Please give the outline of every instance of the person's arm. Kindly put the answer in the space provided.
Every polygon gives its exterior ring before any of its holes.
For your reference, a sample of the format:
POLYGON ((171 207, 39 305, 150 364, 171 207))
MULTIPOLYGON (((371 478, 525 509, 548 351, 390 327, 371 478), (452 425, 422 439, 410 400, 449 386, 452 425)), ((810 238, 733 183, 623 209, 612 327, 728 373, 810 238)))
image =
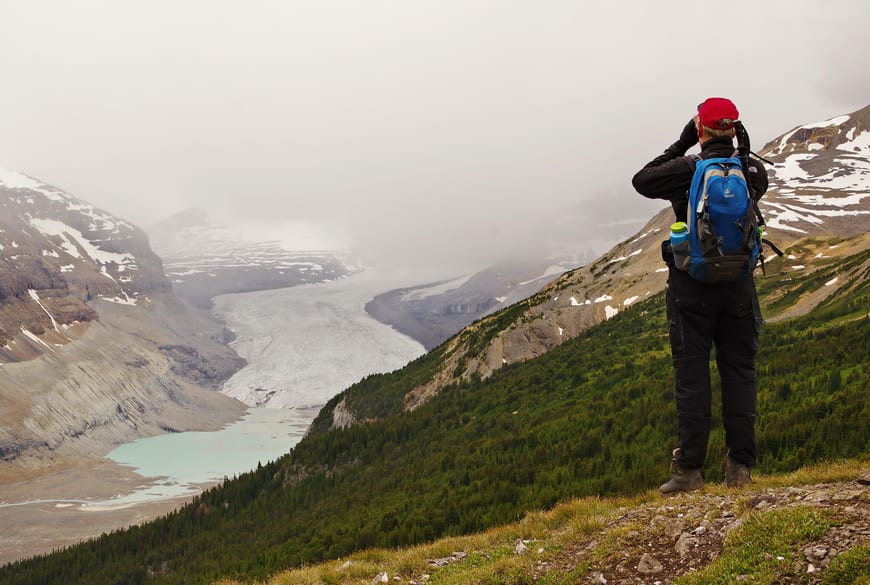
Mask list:
POLYGON ((676 197, 684 196, 687 192, 691 182, 692 166, 690 162, 684 158, 685 152, 698 142, 697 127, 693 118, 683 129, 679 139, 671 145, 660 155, 647 164, 633 177, 632 182, 635 189, 642 195, 649 198, 671 200, 676 197))
POLYGON ((634 175, 632 183, 636 191, 647 198, 669 200, 686 196, 691 183, 693 169, 689 161, 683 156, 676 157, 669 149, 664 153, 649 163, 634 175))

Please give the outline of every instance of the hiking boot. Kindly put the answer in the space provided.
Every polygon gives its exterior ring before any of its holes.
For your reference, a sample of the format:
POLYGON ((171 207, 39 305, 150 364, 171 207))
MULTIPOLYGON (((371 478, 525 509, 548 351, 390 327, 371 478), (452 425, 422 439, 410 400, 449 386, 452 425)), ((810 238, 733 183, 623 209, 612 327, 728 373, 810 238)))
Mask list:
POLYGON ((750 473, 750 469, 748 466, 733 460, 730 456, 726 456, 725 473, 725 486, 734 488, 749 485, 752 481, 750 473))
POLYGON ((671 479, 659 488, 660 493, 667 494, 678 492, 685 492, 699 490, 704 487, 704 483, 700 469, 687 469, 680 466, 676 461, 679 450, 674 450, 674 459, 671 464, 671 479))

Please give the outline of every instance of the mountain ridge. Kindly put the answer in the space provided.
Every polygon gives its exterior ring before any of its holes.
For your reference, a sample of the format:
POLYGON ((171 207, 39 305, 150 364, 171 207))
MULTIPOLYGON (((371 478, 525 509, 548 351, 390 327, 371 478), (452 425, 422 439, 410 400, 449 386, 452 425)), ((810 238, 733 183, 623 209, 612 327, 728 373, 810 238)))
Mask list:
POLYGON ((265 225, 254 224, 246 229, 236 224, 230 224, 214 217, 206 210, 194 208, 182 211, 148 228, 148 233, 154 248, 163 260, 167 276, 171 280, 175 294, 198 307, 208 309, 212 304, 211 299, 217 295, 273 289, 339 279, 359 271, 360 267, 349 251, 320 249, 323 244, 313 232, 315 228, 300 223, 272 226, 268 231, 265 225), (295 244, 305 244, 298 248, 295 244))

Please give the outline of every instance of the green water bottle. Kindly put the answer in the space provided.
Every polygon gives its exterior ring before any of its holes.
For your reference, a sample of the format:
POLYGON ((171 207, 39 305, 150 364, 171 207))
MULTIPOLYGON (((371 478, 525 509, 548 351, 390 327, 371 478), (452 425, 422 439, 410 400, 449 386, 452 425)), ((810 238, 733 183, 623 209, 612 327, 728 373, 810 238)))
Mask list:
POLYGON ((682 270, 688 270, 690 259, 688 233, 688 225, 684 222, 676 222, 671 225, 670 239, 672 252, 675 266, 682 270))

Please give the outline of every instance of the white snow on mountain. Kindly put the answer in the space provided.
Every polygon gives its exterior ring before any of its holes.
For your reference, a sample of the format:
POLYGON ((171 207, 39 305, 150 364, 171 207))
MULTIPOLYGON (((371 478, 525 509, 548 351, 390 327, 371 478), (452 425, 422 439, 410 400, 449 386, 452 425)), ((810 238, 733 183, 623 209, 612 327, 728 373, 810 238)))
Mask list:
POLYGON ((58 236, 62 241, 61 246, 66 253, 76 258, 81 258, 80 249, 95 263, 103 265, 111 263, 117 264, 119 270, 129 269, 136 270, 136 264, 134 256, 129 253, 120 254, 103 250, 98 247, 78 230, 57 220, 50 219, 30 218, 28 223, 44 235, 49 236, 58 236))
POLYGON ((788 144, 790 139, 797 133, 802 130, 809 130, 817 128, 823 128, 842 125, 850 120, 850 116, 846 115, 842 115, 820 122, 807 124, 796 128, 782 137, 778 146, 772 150, 770 154, 778 154, 784 151, 788 144))
POLYGON ((806 227, 823 225, 826 218, 870 215, 863 202, 870 192, 870 131, 863 129, 847 115, 820 122, 801 126, 784 135, 777 144, 766 152, 766 156, 784 157, 772 167, 771 188, 778 196, 761 199, 768 227, 799 233, 807 233, 806 227), (837 144, 833 140, 842 136, 844 142, 837 144))
POLYGON ((24 174, 18 172, 0 168, 0 184, 12 190, 24 190, 42 195, 49 199, 56 201, 66 201, 71 198, 61 190, 47 185, 24 174))
POLYGON ((86 278, 94 272, 117 284, 111 287, 97 286, 88 293, 93 297, 133 304, 140 295, 133 283, 135 275, 148 272, 147 261, 141 261, 129 250, 142 242, 141 233, 134 226, 59 189, 20 172, 0 168, 0 189, 7 233, 0 235, 0 253, 15 267, 22 259, 22 254, 28 257, 42 257, 63 274, 68 274, 72 280, 86 278))
POLYGON ((29 296, 33 299, 48 316, 50 320, 55 331, 59 331, 58 325, 54 317, 49 310, 45 307, 40 298, 37 291, 33 289, 29 289, 28 292, 29 296))
POLYGON ((90 205, 72 196, 60 189, 42 182, 22 173, 0 168, 0 186, 20 194, 15 203, 22 204, 35 204, 34 194, 39 195, 52 202, 63 204, 62 208, 90 218, 91 222, 87 229, 94 231, 104 231, 117 234, 134 230, 132 225, 90 205))

